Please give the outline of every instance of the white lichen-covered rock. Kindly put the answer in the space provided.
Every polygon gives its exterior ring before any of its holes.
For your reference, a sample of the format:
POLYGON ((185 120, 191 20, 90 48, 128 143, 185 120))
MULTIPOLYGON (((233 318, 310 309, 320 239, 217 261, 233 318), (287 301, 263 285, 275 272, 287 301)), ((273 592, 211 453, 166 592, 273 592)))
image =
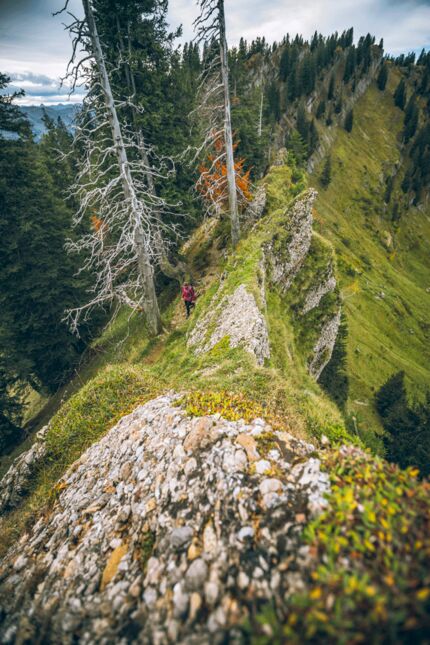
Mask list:
POLYGON ((312 238, 312 224, 313 220, 312 209, 317 193, 314 189, 309 189, 301 198, 296 200, 286 215, 286 224, 287 234, 284 245, 279 250, 273 241, 266 245, 265 250, 266 261, 268 265, 271 281, 280 287, 283 292, 287 291, 302 265, 309 251, 312 238))
POLYGON ((257 190, 252 200, 248 205, 245 211, 244 216, 245 221, 256 221, 260 219, 263 215, 266 205, 267 198, 266 189, 264 185, 260 185, 257 190))
POLYGON ((193 347, 196 354, 208 352, 225 337, 229 338, 230 347, 242 347, 247 351, 254 355, 258 364, 263 365, 265 359, 270 357, 270 350, 268 332, 265 319, 258 307, 254 296, 248 291, 244 285, 240 285, 232 295, 225 296, 216 304, 211 304, 207 315, 198 320, 188 339, 188 346, 193 347))
POLYGON ((335 290, 337 285, 333 270, 333 264, 330 262, 323 276, 318 281, 317 285, 312 288, 306 295, 304 304, 302 308, 302 314, 304 315, 318 306, 325 295, 335 290))
POLYGON ((48 427, 47 425, 37 433, 33 444, 30 449, 19 455, 10 467, 0 482, 0 514, 18 504, 22 496, 27 490, 29 482, 37 467, 46 454, 47 450, 45 440, 48 427))
POLYGON ((302 531, 308 520, 325 508, 329 482, 312 447, 284 432, 274 432, 261 418, 252 423, 226 421, 218 415, 190 419, 175 403, 177 397, 170 395, 153 400, 122 419, 102 440, 88 449, 63 477, 55 504, 4 558, 0 565, 1 643, 45 642, 56 643, 155 643, 212 644, 239 641, 239 627, 249 614, 256 613, 264 600, 283 603, 288 595, 304 586, 303 573, 309 563, 309 550, 302 545, 302 531), (267 433, 271 433, 271 450, 265 449, 267 433))
POLYGON ((339 330, 341 319, 341 308, 339 308, 335 315, 328 320, 324 325, 321 331, 319 338, 313 349, 313 355, 309 365, 309 373, 317 380, 318 380, 323 370, 330 360, 333 352, 339 330))

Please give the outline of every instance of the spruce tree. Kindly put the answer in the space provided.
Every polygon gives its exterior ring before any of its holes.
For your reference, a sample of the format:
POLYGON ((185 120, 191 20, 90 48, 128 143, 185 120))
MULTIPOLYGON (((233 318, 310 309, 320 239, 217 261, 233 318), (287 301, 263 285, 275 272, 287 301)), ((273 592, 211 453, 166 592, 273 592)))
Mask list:
POLYGON ((347 351, 346 346, 348 334, 346 318, 343 315, 342 318, 331 359, 324 369, 319 379, 319 383, 326 391, 335 402, 341 410, 344 410, 348 399, 349 391, 349 381, 347 369, 347 351))
POLYGON ((328 90, 328 99, 329 101, 333 100, 334 96, 335 88, 335 77, 333 73, 330 78, 328 90))
POLYGON ((405 384, 405 377, 404 372, 397 372, 380 388, 375 397, 376 408, 381 417, 385 432, 383 438, 387 459, 404 468, 411 466, 418 466, 421 476, 427 476, 430 472, 430 392, 427 393, 425 401, 414 405, 409 405, 405 384))
POLYGON ((394 93, 394 101, 396 106, 403 110, 405 106, 406 102, 406 87, 404 79, 402 78, 397 87, 394 93))
POLYGON ((382 65, 377 78, 377 85, 380 91, 384 91, 387 83, 388 77, 388 67, 386 63, 382 64, 382 65))
POLYGON ((345 83, 349 82, 354 72, 356 64, 356 51, 354 45, 348 49, 347 59, 346 57, 344 74, 343 79, 345 83))
POLYGON ((390 202, 393 188, 394 184, 394 180, 393 176, 389 176, 386 183, 386 188, 384 197, 384 201, 387 205, 390 202))
POLYGON ((350 133, 352 131, 353 127, 353 121, 354 117, 352 108, 347 113, 345 118, 344 125, 345 130, 350 133))
POLYGON ((279 121, 281 115, 280 102, 280 95, 279 88, 276 82, 274 80, 269 86, 267 92, 267 101, 269 118, 270 118, 275 122, 279 121))
POLYGON ((12 367, 3 356, 0 359, 0 455, 1 455, 18 443, 23 437, 23 432, 21 428, 23 408, 22 397, 22 387, 12 367))
POLYGON ((319 138, 317 129, 315 125, 315 121, 312 119, 309 124, 308 137, 308 149, 310 154, 314 152, 315 151, 317 147, 319 142, 319 138))
POLYGON ((343 106, 343 97, 341 93, 338 97, 337 101, 336 101, 334 110, 336 114, 340 114, 342 112, 343 106))
POLYGON ((282 82, 286 81, 290 72, 291 67, 290 66, 290 49, 288 45, 283 49, 280 61, 279 77, 282 82))
POLYGON ((321 100, 318 105, 315 116, 316 116, 317 119, 321 119, 324 115, 326 111, 326 103, 324 99, 321 99, 321 100))
POLYGON ((321 175, 320 179, 321 183, 324 188, 327 188, 331 181, 332 177, 332 162, 331 157, 332 156, 328 155, 325 161, 321 175))
POLYGON ((309 123, 306 114, 305 106, 303 100, 298 107, 297 116, 296 128, 303 140, 303 141, 307 142, 309 133, 309 123))
POLYGON ((376 408, 380 416, 386 420, 392 414, 395 409, 399 413, 403 413, 407 406, 407 395, 405 383, 405 371, 399 371, 390 377, 382 387, 378 391, 375 397, 376 408))
POLYGON ((0 353, 5 353, 12 358, 20 378, 39 390, 44 387, 53 392, 68 376, 85 346, 83 340, 73 336, 62 321, 65 309, 81 302, 84 286, 84 277, 74 278, 77 268, 64 249, 66 238, 70 233, 71 213, 59 196, 48 173, 37 145, 31 141, 3 141, 0 151, 0 173, 2 180, 0 203, 0 324, 2 331, 0 353))
POLYGON ((407 105, 405 112, 404 125, 403 136, 405 143, 408 143, 414 136, 417 130, 419 119, 419 112, 415 96, 412 96, 407 105))
POLYGON ((292 130, 289 134, 286 143, 287 150, 291 153, 298 167, 303 168, 305 165, 308 158, 308 148, 307 144, 303 139, 297 130, 292 130))

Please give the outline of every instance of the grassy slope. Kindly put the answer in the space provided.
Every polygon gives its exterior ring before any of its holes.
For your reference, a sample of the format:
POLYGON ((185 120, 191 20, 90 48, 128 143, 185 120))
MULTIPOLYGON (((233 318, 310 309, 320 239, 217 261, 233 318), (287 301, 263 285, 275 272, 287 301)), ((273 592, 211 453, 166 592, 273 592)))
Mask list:
MULTIPOLYGON (((394 229, 383 203, 385 187, 383 179, 400 157, 398 137, 402 127, 403 113, 393 105, 392 92, 398 80, 392 72, 386 92, 381 92, 373 85, 354 108, 354 127, 351 134, 339 129, 332 151, 333 170, 332 181, 326 190, 321 188, 317 204, 319 229, 335 245, 341 278, 341 288, 349 326, 348 365, 351 386, 349 409, 363 424, 377 427, 378 421, 373 408, 373 394, 391 374, 403 368, 410 379, 411 389, 415 393, 430 383, 430 351, 428 317, 430 309, 430 295, 426 290, 430 285, 430 215, 411 208, 403 213, 399 229, 394 229), (387 233, 392 236, 393 246, 386 247, 387 233), (380 299, 381 291, 386 295, 380 299)), ((392 199, 401 199, 398 192, 392 199)), ((313 177, 313 183, 318 184, 317 178, 313 177)))

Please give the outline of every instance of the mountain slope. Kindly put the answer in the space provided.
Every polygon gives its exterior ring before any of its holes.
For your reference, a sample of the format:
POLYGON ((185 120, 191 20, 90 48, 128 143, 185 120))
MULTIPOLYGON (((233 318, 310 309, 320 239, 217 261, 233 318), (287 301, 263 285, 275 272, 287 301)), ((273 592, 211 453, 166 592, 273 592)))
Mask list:
MULTIPOLYGON (((317 227, 335 246, 341 280, 341 287, 348 324, 348 369, 351 387, 349 410, 362 419, 362 423, 377 426, 378 422, 373 411, 373 394, 395 371, 404 370, 412 383, 412 391, 430 383, 430 351, 428 317, 430 306, 430 266, 428 260, 430 253, 430 213, 428 209, 404 208, 398 191, 392 199, 401 203, 400 223, 396 224, 391 219, 392 203, 389 208, 384 202, 386 178, 401 161, 399 140, 404 114, 393 104, 392 91, 398 81, 398 75, 392 71, 390 83, 385 92, 380 92, 373 84, 359 101, 354 109, 354 126, 351 135, 339 128, 331 152, 333 168, 332 180, 327 189, 320 190, 316 206, 318 212, 317 227)), ((318 182, 320 167, 315 172, 313 181, 318 182)))

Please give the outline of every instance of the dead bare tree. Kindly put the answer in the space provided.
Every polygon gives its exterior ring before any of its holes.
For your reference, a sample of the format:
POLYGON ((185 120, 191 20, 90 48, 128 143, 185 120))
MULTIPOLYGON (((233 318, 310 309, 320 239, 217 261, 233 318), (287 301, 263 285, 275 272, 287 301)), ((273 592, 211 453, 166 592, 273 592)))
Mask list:
MULTIPOLYGON (((221 157, 225 159, 227 182, 232 245, 236 246, 240 238, 240 225, 238 207, 231 115, 228 60, 228 52, 224 6, 224 0, 198 0, 200 14, 194 23, 197 42, 217 42, 219 49, 219 55, 208 62, 206 68, 203 73, 201 85, 202 91, 199 111, 205 115, 206 130, 199 151, 211 148, 219 153, 212 159, 214 168, 221 157), (221 139, 222 143, 221 151, 218 144, 221 139), (222 115, 222 124, 220 129, 220 115, 222 115)), ((206 171, 211 172, 212 168, 206 171)))
MULTIPOLYGON (((85 18, 81 20, 68 11, 68 0, 63 9, 73 20, 67 26, 73 37, 73 50, 67 73, 73 87, 84 82, 89 90, 84 102, 84 113, 74 141, 82 154, 81 166, 71 193, 78 199, 79 205, 74 224, 78 225, 91 213, 93 217, 93 230, 68 243, 68 251, 86 254, 83 269, 91 271, 95 278, 90 300, 86 305, 66 312, 73 331, 77 331, 79 322, 87 317, 94 307, 104 304, 126 304, 134 310, 143 310, 150 330, 154 335, 163 330, 154 282, 154 267, 161 261, 160 238, 166 226, 164 216, 172 211, 167 203, 156 195, 153 186, 154 179, 163 177, 164 169, 149 164, 149 148, 135 132, 120 123, 117 110, 123 104, 115 99, 111 86, 108 67, 98 32, 91 0, 82 0, 85 18)), ((156 158, 155 153, 151 149, 151 158, 156 158)))

